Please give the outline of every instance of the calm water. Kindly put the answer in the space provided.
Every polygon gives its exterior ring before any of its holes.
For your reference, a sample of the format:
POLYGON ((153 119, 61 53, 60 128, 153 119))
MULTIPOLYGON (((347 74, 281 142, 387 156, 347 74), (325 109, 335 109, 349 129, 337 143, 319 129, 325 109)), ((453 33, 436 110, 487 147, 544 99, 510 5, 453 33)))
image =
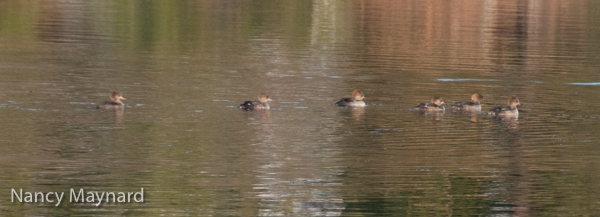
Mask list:
POLYGON ((0 216, 55 216, 68 214, 90 216, 415 216, 600 216, 600 114, 598 96, 600 77, 600 1, 309 1, 0 1, 0 216), (508 97, 517 95, 523 104, 519 120, 494 119, 483 113, 418 114, 408 109, 439 95, 449 104, 468 99, 472 93, 484 94, 483 110, 505 105, 508 97), (145 203, 68 203, 69 188, 92 191, 130 192, 145 189, 145 203), (10 197, 11 188, 42 192, 65 192, 65 200, 56 208, 54 203, 12 203, 10 197), (112 90, 122 92, 127 106, 122 113, 93 110, 112 90), (270 111, 246 112, 234 108, 246 100, 253 100, 262 91, 275 100, 270 111), (331 104, 358 88, 366 94, 368 106, 362 109, 340 108, 331 104))

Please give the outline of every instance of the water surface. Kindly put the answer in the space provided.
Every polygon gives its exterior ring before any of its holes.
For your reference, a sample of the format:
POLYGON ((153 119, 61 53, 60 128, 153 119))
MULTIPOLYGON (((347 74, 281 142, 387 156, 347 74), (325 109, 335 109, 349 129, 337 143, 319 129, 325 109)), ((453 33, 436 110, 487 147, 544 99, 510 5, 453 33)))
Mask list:
POLYGON ((121 215, 148 216, 164 215, 225 216, 437 216, 460 215, 499 216, 598 216, 600 115, 598 99, 600 55, 600 3, 593 1, 445 1, 201 1, 4 1, 0 3, 0 121, 0 211, 6 215, 56 216, 70 214, 90 216, 121 215), (84 188, 90 191, 145 191, 145 203, 104 203, 98 207, 93 204, 63 202, 58 208, 51 203, 10 203, 10 188, 45 192, 84 188), (484 113, 419 114, 408 109, 439 95, 449 104, 468 99, 473 92, 484 95, 483 110, 505 105, 510 96, 518 96, 523 104, 519 119, 495 119, 484 113), (259 93, 265 93, 275 100, 268 111, 245 112, 235 108, 245 100, 254 100, 259 93), (367 108, 337 108, 331 104, 358 88, 366 94, 367 108), (99 111, 92 108, 107 99, 110 92, 119 90, 127 99, 123 112, 99 111))

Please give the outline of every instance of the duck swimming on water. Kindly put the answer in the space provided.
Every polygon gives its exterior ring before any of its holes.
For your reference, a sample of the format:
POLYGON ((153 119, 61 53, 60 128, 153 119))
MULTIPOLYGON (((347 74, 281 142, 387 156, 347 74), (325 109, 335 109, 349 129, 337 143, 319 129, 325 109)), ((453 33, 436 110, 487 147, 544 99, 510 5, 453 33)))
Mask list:
POLYGON ((340 99, 341 100, 337 102, 333 105, 342 106, 349 106, 362 107, 366 106, 366 103, 362 100, 365 98, 363 93, 358 89, 355 89, 352 94, 352 98, 344 98, 340 99))
POLYGON ((480 94, 476 94, 478 93, 471 95, 471 101, 467 101, 457 102, 452 106, 452 109, 460 111, 469 111, 473 112, 477 111, 481 111, 481 107, 480 103, 483 99, 483 96, 480 94))
POLYGON ((105 109, 109 110, 114 109, 123 109, 124 107, 124 103, 120 101, 122 100, 126 100, 121 94, 116 92, 112 92, 110 96, 111 101, 106 101, 102 103, 95 107, 97 109, 105 109))
POLYGON ((521 104, 518 98, 513 96, 508 99, 508 104, 510 107, 508 108, 498 107, 491 110, 487 113, 490 115, 502 117, 511 117, 518 118, 518 114, 519 114, 517 107, 521 105, 521 104))
POLYGON ((442 99, 438 97, 434 97, 431 101, 430 103, 422 103, 415 107, 414 109, 418 111, 445 111, 445 108, 442 106, 444 103, 442 99))
POLYGON ((266 110, 270 109, 270 107, 267 102, 269 101, 273 101, 273 100, 263 93, 262 93, 258 95, 258 97, 259 101, 246 101, 240 105, 240 108, 246 110, 266 109, 266 110))

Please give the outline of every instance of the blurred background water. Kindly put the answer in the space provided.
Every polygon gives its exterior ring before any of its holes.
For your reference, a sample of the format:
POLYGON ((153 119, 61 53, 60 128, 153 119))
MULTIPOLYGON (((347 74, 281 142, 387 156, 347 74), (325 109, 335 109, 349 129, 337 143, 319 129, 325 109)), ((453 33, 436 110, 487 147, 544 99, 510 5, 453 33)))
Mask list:
POLYGON ((76 1, 40 0, 36 1, 0 1, 0 181, 0 216, 110 215, 167 216, 463 216, 599 216, 600 199, 600 114, 598 96, 600 77, 600 1, 511 0, 507 1, 328 1, 76 1), (63 202, 58 208, 51 203, 10 203, 10 188, 47 192, 83 188, 90 191, 145 191, 146 203, 107 203, 101 205, 63 202), (438 95, 448 104, 469 99, 472 93, 484 94, 483 111, 505 104, 509 96, 517 96, 524 105, 518 120, 499 120, 482 113, 417 114, 409 109, 438 95), (119 91, 127 98, 124 113, 93 110, 94 106, 107 99, 111 91, 119 91), (245 112, 234 108, 246 100, 254 100, 262 91, 274 99, 268 112, 245 112), (358 88, 364 92, 368 106, 360 109, 334 107, 333 103, 358 88))

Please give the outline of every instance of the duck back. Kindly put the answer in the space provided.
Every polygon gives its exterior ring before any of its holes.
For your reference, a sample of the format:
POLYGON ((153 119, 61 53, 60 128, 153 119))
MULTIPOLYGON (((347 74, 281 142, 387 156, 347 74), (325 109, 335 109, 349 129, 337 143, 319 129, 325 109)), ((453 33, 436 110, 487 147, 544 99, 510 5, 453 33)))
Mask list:
POLYGON ((481 108, 480 104, 470 101, 463 101, 461 102, 456 102, 452 107, 452 109, 462 111, 481 111, 481 108))
POLYGON ((415 107, 416 110, 421 111, 443 111, 446 109, 442 106, 439 106, 433 103, 422 103, 415 107))
POLYGON ((121 109, 123 108, 123 104, 122 103, 118 103, 113 101, 106 101, 95 107, 97 109, 121 109))
POLYGON ((270 109, 270 106, 266 103, 264 103, 264 104, 259 101, 246 101, 240 105, 240 107, 241 109, 249 111, 249 110, 262 109, 270 109))
POLYGON ((366 106, 365 102, 363 101, 358 101, 353 98, 343 98, 341 99, 333 105, 342 106, 366 106))

